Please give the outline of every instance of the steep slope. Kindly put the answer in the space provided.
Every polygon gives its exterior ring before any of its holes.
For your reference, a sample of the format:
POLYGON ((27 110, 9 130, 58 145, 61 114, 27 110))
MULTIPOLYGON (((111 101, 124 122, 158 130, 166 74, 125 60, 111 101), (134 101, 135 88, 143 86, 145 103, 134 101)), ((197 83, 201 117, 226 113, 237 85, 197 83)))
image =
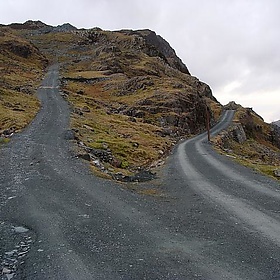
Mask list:
POLYGON ((208 86, 189 74, 187 68, 175 54, 174 50, 161 38, 156 36, 154 32, 148 30, 142 31, 129 31, 125 30, 113 32, 96 29, 85 31, 77 31, 76 35, 80 37, 77 45, 72 50, 75 60, 64 63, 62 85, 64 93, 73 105, 73 125, 78 139, 82 141, 91 157, 102 159, 94 161, 103 168, 114 170, 121 167, 131 171, 148 168, 159 160, 170 151, 171 146, 181 137, 185 137, 205 129, 205 116, 207 104, 206 99, 212 104, 218 104, 213 96, 208 86), (149 33, 154 40, 145 38, 150 38, 149 33))
POLYGON ((34 117, 39 108, 39 104, 37 100, 34 96, 35 91, 39 84, 43 74, 42 70, 47 66, 47 60, 34 45, 22 38, 13 34, 11 29, 4 27, 0 27, 0 136, 6 136, 26 126, 34 117))

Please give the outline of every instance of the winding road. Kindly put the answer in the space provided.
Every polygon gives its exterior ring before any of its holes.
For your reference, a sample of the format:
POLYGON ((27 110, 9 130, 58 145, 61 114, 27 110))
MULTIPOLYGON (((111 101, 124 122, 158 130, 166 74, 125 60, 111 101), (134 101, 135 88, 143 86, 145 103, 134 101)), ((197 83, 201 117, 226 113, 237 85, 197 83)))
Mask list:
MULTIPOLYGON (((10 143, 0 150, 0 279, 23 279, 32 280, 57 279, 61 280, 120 279, 234 279, 267 280, 280 278, 280 188, 279 183, 236 164, 226 157, 215 153, 203 134, 181 143, 174 149, 165 166, 158 174, 159 179, 143 184, 134 184, 133 188, 157 188, 164 195, 156 197, 144 196, 130 190, 129 185, 114 182, 98 178, 92 175, 87 164, 76 158, 71 149, 71 144, 67 139, 70 112, 67 103, 59 94, 59 67, 55 64, 49 70, 38 92, 42 107, 35 119, 23 132, 15 135, 10 143)), ((226 111, 219 124, 210 131, 213 135, 228 126, 232 119, 234 111, 226 111)))

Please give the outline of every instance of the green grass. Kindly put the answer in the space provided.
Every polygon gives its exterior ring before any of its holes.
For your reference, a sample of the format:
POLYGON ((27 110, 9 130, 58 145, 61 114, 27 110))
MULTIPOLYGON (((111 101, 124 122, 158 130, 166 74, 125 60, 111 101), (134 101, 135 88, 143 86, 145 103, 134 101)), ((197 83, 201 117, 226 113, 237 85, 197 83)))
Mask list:
POLYGON ((7 138, 0 137, 0 146, 6 144, 10 142, 10 140, 11 139, 7 138))

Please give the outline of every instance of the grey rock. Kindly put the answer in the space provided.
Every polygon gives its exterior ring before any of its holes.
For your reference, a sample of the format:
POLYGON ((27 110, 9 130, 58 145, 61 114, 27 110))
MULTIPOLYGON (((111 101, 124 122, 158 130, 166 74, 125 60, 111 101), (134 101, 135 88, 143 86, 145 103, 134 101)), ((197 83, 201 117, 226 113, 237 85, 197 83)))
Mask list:
POLYGON ((75 140, 76 139, 74 131, 70 130, 66 130, 68 131, 65 131, 64 135, 64 139, 67 140, 75 140))
POLYGON ((92 149, 90 150, 90 154, 91 154, 96 157, 100 159, 101 161, 106 162, 112 162, 113 158, 111 151, 107 150, 99 149, 92 149))
POLYGON ((274 170, 274 176, 280 178, 280 169, 276 169, 278 170, 274 170))
POLYGON ((271 124, 271 139, 273 144, 279 148, 280 148, 280 122, 279 120, 279 125, 275 122, 271 124))
POLYGON ((78 157, 88 161, 92 160, 91 159, 90 155, 87 153, 83 153, 85 154, 79 154, 78 157))
POLYGON ((246 134, 244 130, 242 125, 240 124, 235 124, 234 126, 233 124, 231 131, 230 129, 229 133, 235 141, 241 144, 245 142, 247 139, 246 134))

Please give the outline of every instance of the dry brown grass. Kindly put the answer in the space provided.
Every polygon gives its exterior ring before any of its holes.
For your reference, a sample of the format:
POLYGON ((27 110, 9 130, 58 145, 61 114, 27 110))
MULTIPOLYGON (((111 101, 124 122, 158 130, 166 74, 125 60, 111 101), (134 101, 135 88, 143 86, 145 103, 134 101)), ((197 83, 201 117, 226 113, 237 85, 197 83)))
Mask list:
POLYGON ((280 149, 275 146, 270 142, 269 137, 270 132, 271 128, 269 124, 265 123, 260 117, 250 110, 245 108, 239 107, 236 112, 233 121, 237 123, 241 123, 245 130, 248 139, 244 143, 240 144, 232 139, 227 141, 227 145, 226 150, 221 143, 221 138, 219 135, 213 139, 213 143, 215 143, 217 151, 231 155, 234 160, 243 165, 251 168, 266 175, 270 176, 279 180, 279 178, 274 175, 274 170, 279 169, 280 163, 280 149), (219 146, 216 144, 220 142, 219 146))
POLYGON ((13 34, 11 30, 7 28, 0 28, 1 35, 0 38, 0 90, 0 131, 13 127, 14 129, 19 130, 26 126, 34 117, 39 109, 40 105, 35 95, 36 90, 40 82, 43 75, 43 70, 46 64, 46 59, 27 41, 13 34), (26 57, 21 55, 20 51, 16 52, 12 48, 23 49, 25 48, 30 50, 30 54, 26 57))

